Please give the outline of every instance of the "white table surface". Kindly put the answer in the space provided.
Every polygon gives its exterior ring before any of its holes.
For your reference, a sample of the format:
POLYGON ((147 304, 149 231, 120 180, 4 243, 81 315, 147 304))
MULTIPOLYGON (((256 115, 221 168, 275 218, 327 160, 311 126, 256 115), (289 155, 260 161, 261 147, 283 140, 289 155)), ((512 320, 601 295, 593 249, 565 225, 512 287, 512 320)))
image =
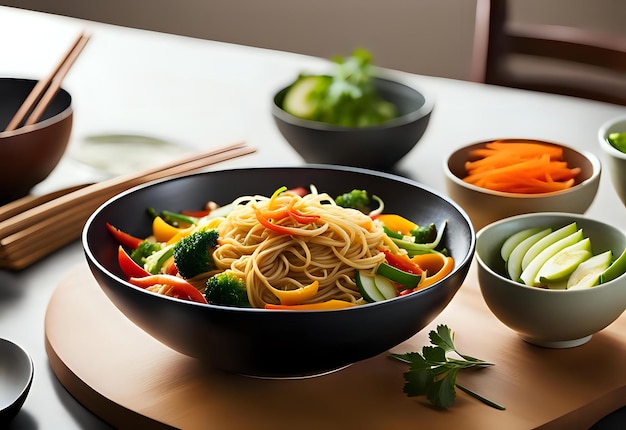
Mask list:
MULTIPOLYGON (((18 76, 38 79, 46 76, 80 31, 86 30, 93 36, 64 82, 64 87, 72 94, 75 113, 73 133, 67 155, 51 176, 33 191, 38 194, 74 184, 100 180, 105 176, 75 161, 71 155, 85 136, 106 133, 133 133, 164 138, 192 148, 203 148, 244 140, 259 150, 256 154, 225 163, 219 168, 300 164, 302 160, 286 143, 274 125, 270 111, 271 95, 303 71, 324 71, 327 65, 325 60, 293 54, 124 28, 4 7, 0 7, 0 76, 18 76)), ((601 124, 609 119, 626 114, 624 107, 557 96, 493 87, 447 79, 398 73, 398 77, 435 97, 435 108, 428 130, 416 148, 399 163, 395 171, 445 193, 442 166, 446 154, 462 144, 498 137, 525 137, 552 140, 600 154, 596 133, 601 124)), ((21 272, 0 271, 0 336, 18 343, 31 354, 35 365, 35 376, 32 388, 23 408, 11 425, 11 429, 38 429, 109 428, 106 424, 83 407, 65 391, 50 368, 44 346, 44 317, 51 294, 68 271, 85 262, 80 244, 76 242, 21 272)), ((626 209, 619 202, 607 173, 603 172, 599 192, 587 215, 626 229, 626 209)))

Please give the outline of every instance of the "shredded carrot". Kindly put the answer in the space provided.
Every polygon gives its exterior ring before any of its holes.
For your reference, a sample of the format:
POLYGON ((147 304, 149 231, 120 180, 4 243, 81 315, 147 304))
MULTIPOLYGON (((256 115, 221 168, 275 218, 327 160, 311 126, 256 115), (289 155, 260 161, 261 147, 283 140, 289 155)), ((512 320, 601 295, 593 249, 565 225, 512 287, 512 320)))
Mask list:
POLYGON ((569 167, 567 162, 563 160, 563 149, 558 146, 528 141, 521 140, 517 141, 495 141, 487 143, 484 148, 478 148, 470 151, 469 158, 465 165, 467 173, 464 181, 480 187, 503 192, 531 194, 547 193, 564 190, 572 187, 575 183, 575 179, 581 172, 580 167, 569 167))

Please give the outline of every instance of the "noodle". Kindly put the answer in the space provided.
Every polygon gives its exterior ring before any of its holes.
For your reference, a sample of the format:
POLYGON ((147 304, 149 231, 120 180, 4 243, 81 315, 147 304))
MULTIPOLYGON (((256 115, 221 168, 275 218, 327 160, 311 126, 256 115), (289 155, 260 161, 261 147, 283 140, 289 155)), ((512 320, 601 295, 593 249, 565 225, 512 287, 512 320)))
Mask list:
POLYGON ((332 299, 356 302, 362 298, 354 280, 357 270, 373 271, 386 257, 379 249, 386 249, 398 253, 398 248, 387 236, 379 223, 356 209, 349 209, 338 206, 328 194, 313 191, 303 197, 291 192, 276 193, 272 197, 256 196, 241 197, 233 202, 233 210, 225 217, 213 222, 220 235, 220 246, 212 253, 218 271, 231 270, 245 280, 251 305, 262 309, 267 303, 276 304, 281 303, 275 292, 301 289, 318 280, 319 284, 317 294, 302 303, 316 303, 332 299))

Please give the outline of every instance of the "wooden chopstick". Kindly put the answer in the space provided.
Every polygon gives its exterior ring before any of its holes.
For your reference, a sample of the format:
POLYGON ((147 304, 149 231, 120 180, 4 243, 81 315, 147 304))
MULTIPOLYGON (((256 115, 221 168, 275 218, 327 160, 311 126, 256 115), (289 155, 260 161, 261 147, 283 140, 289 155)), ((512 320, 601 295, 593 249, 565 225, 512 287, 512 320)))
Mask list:
POLYGON ((242 142, 213 150, 192 155, 175 161, 167 165, 150 169, 137 173, 120 176, 85 187, 14 216, 0 223, 0 239, 17 232, 48 217, 56 211, 68 209, 82 201, 116 194, 125 189, 150 181, 198 169, 231 158, 252 153, 254 149, 247 149, 242 142), (233 154, 228 153, 233 151, 238 151, 233 154))
POLYGON ((18 128, 28 113, 32 111, 25 124, 30 125, 36 123, 61 87, 62 81, 83 49, 90 37, 82 32, 65 55, 46 78, 37 82, 37 83, 7 126, 4 131, 12 131, 18 128))
MULTIPOLYGON (((196 159, 182 166, 176 166, 172 168, 164 168, 156 174, 148 174, 135 181, 125 182, 120 186, 105 188, 78 198, 71 197, 78 196, 77 192, 67 194, 40 206, 24 212, 28 217, 28 221, 37 220, 28 224, 20 223, 21 228, 6 235, 0 235, 0 258, 4 257, 10 252, 12 247, 19 247, 21 241, 34 235, 46 234, 53 229, 57 230, 68 224, 72 227, 76 227, 79 233, 88 216, 107 200, 120 192, 139 184, 200 169, 207 166, 207 159, 196 159), (66 197, 70 197, 68 202, 62 202, 66 197), (40 217, 40 213, 45 213, 46 217, 40 217), (82 218, 83 223, 79 223, 82 218), (47 208, 49 206, 55 209, 47 208)), ((234 152, 225 152, 211 156, 211 164, 232 158, 234 152)), ((237 154, 245 155, 252 150, 239 147, 237 154)), ((96 190, 95 185, 87 187, 96 190)), ((21 217, 21 214, 15 217, 21 217)))
POLYGON ((38 206, 33 207, 0 222, 0 267, 16 270, 20 270, 79 237, 87 219, 105 201, 119 193, 134 186, 160 179, 181 175, 202 169, 216 163, 249 154, 256 151, 242 143, 238 143, 187 157, 163 166, 89 185, 45 202, 38 206))
POLYGON ((18 214, 64 195, 89 185, 90 184, 80 184, 39 196, 29 195, 18 199, 0 206, 0 222, 18 214))

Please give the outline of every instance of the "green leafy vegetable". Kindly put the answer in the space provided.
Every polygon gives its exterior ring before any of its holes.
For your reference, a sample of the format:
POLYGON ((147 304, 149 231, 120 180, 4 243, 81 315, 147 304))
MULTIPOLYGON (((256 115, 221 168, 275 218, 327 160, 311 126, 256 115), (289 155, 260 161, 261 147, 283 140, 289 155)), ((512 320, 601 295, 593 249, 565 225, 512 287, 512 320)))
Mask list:
POLYGON ((369 194, 366 190, 353 189, 351 192, 338 195, 335 199, 335 203, 339 206, 347 208, 351 208, 359 210, 363 212, 369 212, 369 206, 371 202, 369 194))
POLYGON ((615 132, 609 134, 607 140, 608 138, 609 143, 615 147, 617 149, 623 152, 626 152, 626 132, 615 132))
POLYGON ((420 226, 410 231, 411 235, 415 238, 415 243, 428 243, 432 242, 436 239, 437 235, 437 229, 435 224, 431 223, 431 224, 420 226))
POLYGON ((134 261, 139 265, 143 267, 145 263, 147 258, 154 253, 155 253, 163 248, 163 244, 159 242, 142 241, 136 249, 132 250, 130 257, 134 261))
POLYGON ((350 57, 334 57, 335 68, 331 76, 302 74, 291 86, 285 96, 283 108, 293 115, 306 119, 348 127, 366 127, 380 124, 398 116, 397 107, 392 103, 381 98, 373 84, 372 55, 365 49, 356 49, 350 57))
POLYGON ((410 368, 404 375, 405 382, 404 391, 409 397, 425 395, 430 403, 441 408, 448 408, 453 405, 456 395, 455 387, 497 409, 504 410, 503 406, 497 404, 456 383, 458 372, 463 369, 488 367, 494 364, 458 352, 454 344, 454 333, 445 325, 438 325, 436 330, 430 331, 429 336, 432 346, 423 346, 422 354, 415 352, 403 354, 391 354, 391 357, 409 364, 410 368), (448 358, 447 353, 454 353, 460 358, 448 358))

